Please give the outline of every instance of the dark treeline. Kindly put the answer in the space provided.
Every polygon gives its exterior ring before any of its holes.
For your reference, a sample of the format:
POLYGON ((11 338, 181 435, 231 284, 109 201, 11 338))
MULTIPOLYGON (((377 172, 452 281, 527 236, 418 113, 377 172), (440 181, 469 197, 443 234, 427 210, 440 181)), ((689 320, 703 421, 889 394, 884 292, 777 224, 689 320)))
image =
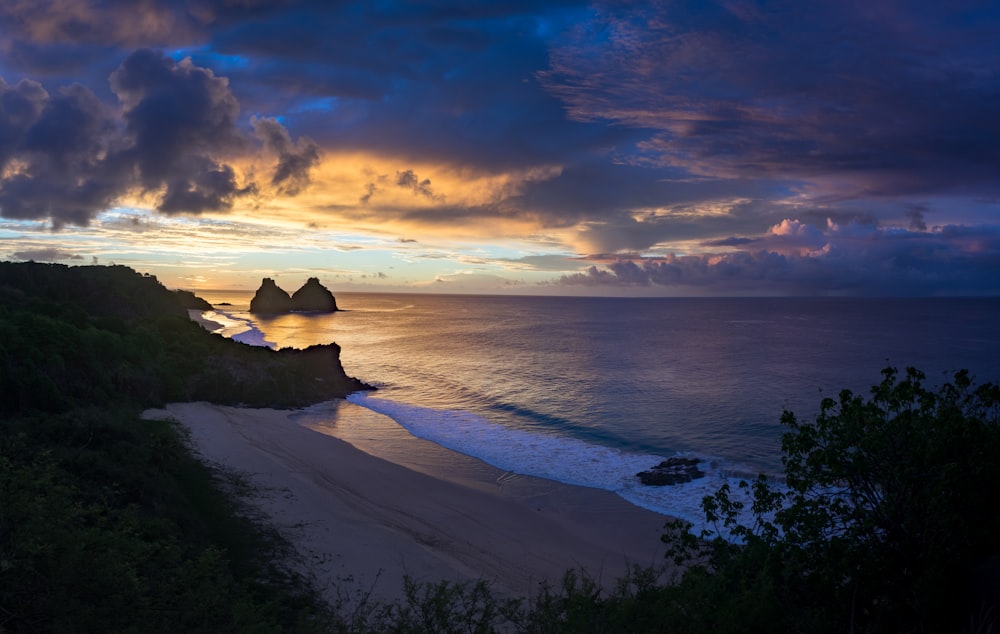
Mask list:
POLYGON ((620 632, 987 632, 1000 630, 1000 457, 1000 387, 976 383, 963 371, 941 387, 928 388, 920 371, 886 369, 868 398, 843 391, 838 399, 825 399, 815 421, 803 421, 786 411, 782 446, 786 487, 759 479, 739 494, 724 487, 702 505, 717 532, 694 537, 680 521, 665 527, 664 540, 683 573, 667 579, 656 569, 634 569, 629 577, 603 589, 583 572, 568 571, 561 586, 540 585, 532 597, 498 597, 486 582, 407 584, 407 599, 391 605, 373 603, 358 594, 333 607, 322 603, 309 585, 279 564, 287 545, 263 523, 250 520, 222 474, 193 459, 178 430, 169 423, 139 420, 143 408, 181 399, 272 407, 306 405, 365 387, 343 374, 336 345, 280 352, 246 346, 209 333, 189 320, 185 307, 204 307, 195 296, 165 290, 155 279, 124 268, 0 263, 0 632, 57 631, 620 632))

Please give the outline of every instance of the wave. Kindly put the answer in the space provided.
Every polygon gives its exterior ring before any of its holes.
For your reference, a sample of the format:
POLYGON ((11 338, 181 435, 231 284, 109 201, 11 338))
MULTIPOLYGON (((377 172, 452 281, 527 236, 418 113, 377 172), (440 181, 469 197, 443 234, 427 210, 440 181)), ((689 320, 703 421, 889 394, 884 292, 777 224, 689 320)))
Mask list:
POLYGON ((691 453, 673 454, 677 456, 700 458, 705 477, 686 483, 657 487, 642 484, 636 476, 638 472, 647 470, 665 460, 664 456, 631 452, 586 442, 572 437, 510 428, 465 411, 441 410, 394 401, 365 393, 356 393, 346 397, 350 402, 390 417, 413 435, 457 452, 474 457, 505 471, 553 480, 573 485, 597 488, 613 492, 636 506, 691 522, 695 533, 716 528, 706 524, 701 501, 726 483, 739 495, 737 474, 750 473, 749 469, 714 458, 691 453))
POLYGON ((255 324, 251 318, 243 317, 231 312, 216 309, 211 311, 203 311, 202 316, 205 320, 220 325, 213 332, 248 345, 273 348, 277 347, 275 342, 268 341, 265 335, 255 324))
POLYGON ((267 347, 273 349, 277 346, 275 343, 265 339, 265 334, 255 327, 251 327, 250 329, 232 336, 233 340, 252 346, 267 347))

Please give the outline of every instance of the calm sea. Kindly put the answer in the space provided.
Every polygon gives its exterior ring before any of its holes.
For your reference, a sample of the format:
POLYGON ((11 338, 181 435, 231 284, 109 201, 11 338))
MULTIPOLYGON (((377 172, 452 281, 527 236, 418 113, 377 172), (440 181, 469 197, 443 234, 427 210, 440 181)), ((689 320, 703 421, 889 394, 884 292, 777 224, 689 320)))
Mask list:
POLYGON ((257 345, 297 347, 337 341, 346 372, 378 387, 378 391, 349 397, 352 402, 385 415, 416 436, 481 459, 506 471, 611 490, 639 506, 697 521, 700 499, 728 479, 780 470, 780 416, 786 408, 805 418, 816 414, 822 396, 836 396, 843 387, 866 394, 886 365, 919 367, 933 384, 942 382, 958 369, 967 368, 981 381, 1000 382, 1000 299, 628 299, 379 294, 337 294, 342 312, 328 315, 295 314, 266 318, 247 313, 251 293, 200 292, 217 310, 204 316, 224 324, 223 334, 257 345), (641 486, 634 474, 676 454, 704 458, 709 477, 687 484, 661 488, 641 486))

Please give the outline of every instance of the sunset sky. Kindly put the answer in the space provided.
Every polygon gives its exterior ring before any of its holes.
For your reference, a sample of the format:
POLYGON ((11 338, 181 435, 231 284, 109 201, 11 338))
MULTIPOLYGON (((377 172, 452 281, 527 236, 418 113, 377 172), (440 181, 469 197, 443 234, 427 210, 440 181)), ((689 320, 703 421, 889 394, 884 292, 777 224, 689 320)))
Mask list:
POLYGON ((786 2, 473 0, 460 2, 201 0, 4 0, 0 8, 0 259, 127 265, 155 275, 168 286, 192 289, 256 288, 265 275, 289 290, 315 275, 333 290, 600 295, 1000 295, 1000 6, 994 1, 791 0, 786 2))

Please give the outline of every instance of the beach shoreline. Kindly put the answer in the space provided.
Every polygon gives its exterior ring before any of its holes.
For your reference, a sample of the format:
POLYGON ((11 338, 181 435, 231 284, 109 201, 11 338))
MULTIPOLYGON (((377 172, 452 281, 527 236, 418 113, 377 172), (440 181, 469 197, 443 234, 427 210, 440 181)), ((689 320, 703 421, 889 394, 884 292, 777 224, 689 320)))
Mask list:
POLYGON ((204 317, 204 313, 209 311, 205 311, 198 309, 188 309, 188 314, 190 319, 201 326, 209 332, 216 332, 222 329, 224 325, 214 321, 212 321, 204 317))
POLYGON ((469 457, 438 447, 419 447, 420 439, 397 438, 394 449, 376 435, 363 442, 365 425, 380 415, 338 400, 333 421, 321 426, 302 410, 249 409, 198 403, 177 403, 143 413, 145 418, 174 420, 188 432, 195 453, 207 462, 246 476, 256 493, 249 502, 294 546, 297 569, 310 578, 325 599, 332 602, 365 593, 385 602, 403 598, 403 575, 419 582, 486 580, 496 591, 512 596, 530 596, 542 582, 558 584, 567 569, 581 570, 608 589, 633 566, 665 566, 665 547, 659 539, 668 517, 635 506, 610 492, 507 473, 469 457), (355 444, 334 436, 337 424, 353 431, 355 444), (380 442, 388 451, 377 451, 380 442))

